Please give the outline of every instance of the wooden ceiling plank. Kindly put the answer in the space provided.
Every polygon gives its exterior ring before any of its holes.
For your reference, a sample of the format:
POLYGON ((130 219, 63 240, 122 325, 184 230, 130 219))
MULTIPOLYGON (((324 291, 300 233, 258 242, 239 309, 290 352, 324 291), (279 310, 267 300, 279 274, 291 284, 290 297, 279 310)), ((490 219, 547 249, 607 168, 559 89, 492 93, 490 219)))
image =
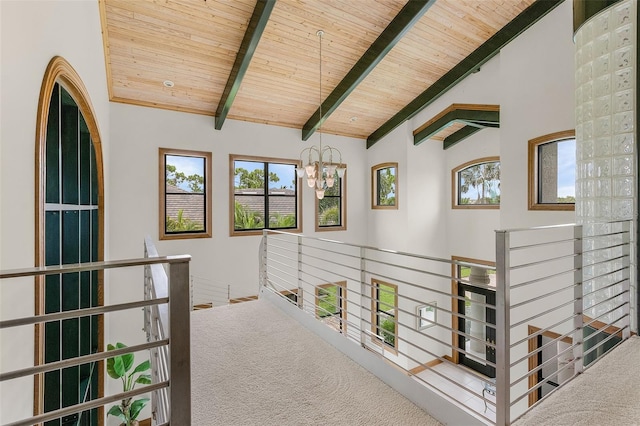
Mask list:
POLYGON ((342 102, 400 40, 406 33, 423 15, 436 0, 415 0, 407 3, 364 54, 325 100, 320 107, 309 119, 302 128, 302 139, 306 141, 322 124, 342 102))
POLYGON ((394 129, 429 105, 470 74, 498 53, 500 49, 564 1, 562 0, 537 0, 531 5, 453 68, 392 117, 367 137, 367 147, 368 149, 394 129))
POLYGON ((266 26, 274 6, 276 0, 258 0, 239 49, 233 66, 217 107, 215 121, 215 129, 220 130, 233 103, 260 39, 266 26))

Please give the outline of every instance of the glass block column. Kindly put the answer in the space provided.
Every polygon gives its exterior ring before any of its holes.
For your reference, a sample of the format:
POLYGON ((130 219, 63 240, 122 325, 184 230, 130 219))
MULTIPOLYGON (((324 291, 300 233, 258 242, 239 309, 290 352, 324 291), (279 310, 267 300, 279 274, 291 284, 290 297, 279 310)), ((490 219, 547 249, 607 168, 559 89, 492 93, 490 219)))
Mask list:
MULTIPOLYGON (((623 225, 609 223, 624 220, 637 220, 638 177, 636 160, 638 156, 635 131, 636 103, 636 36, 637 26, 636 13, 637 3, 632 0, 624 0, 616 3, 591 17, 575 33, 576 97, 576 220, 584 225, 585 239, 583 263, 585 303, 585 315, 608 322, 620 316, 620 311, 610 312, 612 304, 603 302, 618 293, 620 287, 613 284, 626 278, 623 273, 599 277, 622 266, 622 260, 611 260, 623 254, 622 248, 596 249, 612 245, 620 236, 598 237, 603 234, 610 234, 623 225), (608 286, 608 290, 589 295, 594 291, 608 286)), ((636 312, 632 312, 632 325, 634 329, 636 312)), ((635 254, 630 253, 633 264, 635 254)), ((637 306, 633 299, 630 306, 637 306)))

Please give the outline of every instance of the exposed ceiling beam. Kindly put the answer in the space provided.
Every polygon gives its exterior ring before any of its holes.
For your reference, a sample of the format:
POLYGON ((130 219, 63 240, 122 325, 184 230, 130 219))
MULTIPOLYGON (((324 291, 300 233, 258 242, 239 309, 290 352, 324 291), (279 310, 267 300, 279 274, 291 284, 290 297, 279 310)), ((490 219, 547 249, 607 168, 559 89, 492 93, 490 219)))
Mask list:
POLYGON ((358 85, 376 66, 435 2, 435 0, 409 0, 398 14, 378 37, 330 94, 322 103, 321 108, 317 109, 304 125, 302 131, 302 139, 306 141, 338 107, 358 85))
POLYGON ((445 150, 451 147, 461 141, 483 129, 480 127, 466 126, 443 139, 443 149, 445 150))
POLYGON ((367 148, 369 148, 397 127, 429 105, 470 74, 478 70, 478 68, 498 53, 502 48, 564 1, 565 0, 538 0, 515 18, 469 55, 407 105, 371 134, 367 139, 367 148))
POLYGON ((215 129, 220 130, 233 103, 247 69, 274 7, 277 0, 258 0, 255 7, 241 44, 221 98, 216 111, 215 124, 215 129))
MULTIPOLYGON (((457 131, 454 135, 465 129, 467 130, 457 135, 459 137, 465 133, 467 137, 476 132, 471 132, 471 128, 482 129, 482 128, 499 126, 500 114, 500 109, 499 105, 474 104, 452 104, 415 130, 413 131, 414 141, 414 145, 418 145, 425 140, 434 136, 450 126, 454 122, 462 123, 466 126, 457 131)), ((463 139, 459 139, 455 142, 458 142, 463 139)), ((457 139, 453 137, 451 140, 457 139)))

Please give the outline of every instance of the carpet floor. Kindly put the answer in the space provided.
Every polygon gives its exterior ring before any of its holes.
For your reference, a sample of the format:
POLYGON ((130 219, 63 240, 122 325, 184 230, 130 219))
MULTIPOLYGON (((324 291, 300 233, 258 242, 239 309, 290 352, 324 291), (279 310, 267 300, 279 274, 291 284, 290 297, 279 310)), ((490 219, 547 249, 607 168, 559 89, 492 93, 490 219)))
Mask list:
POLYGON ((191 329, 192 359, 192 413, 193 425, 201 426, 212 425, 332 425, 428 426, 441 424, 376 377, 267 301, 259 300, 234 305, 196 311, 192 313, 191 329))
POLYGON ((640 337, 632 336, 629 340, 624 342, 589 368, 582 374, 571 381, 514 423, 514 426, 552 425, 557 426, 631 426, 640 424, 640 337))

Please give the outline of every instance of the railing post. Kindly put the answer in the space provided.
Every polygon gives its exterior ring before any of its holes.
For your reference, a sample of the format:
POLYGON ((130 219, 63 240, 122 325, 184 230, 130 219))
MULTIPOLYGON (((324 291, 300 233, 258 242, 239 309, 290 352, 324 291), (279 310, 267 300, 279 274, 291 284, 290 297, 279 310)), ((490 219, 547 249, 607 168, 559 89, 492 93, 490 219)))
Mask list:
POLYGON ((191 425, 191 366, 189 289, 189 262, 184 262, 169 264, 169 314, 170 342, 169 346, 170 356, 170 423, 177 425, 191 425))
POLYGON ((624 263, 626 277, 622 283, 622 287, 624 292, 623 298, 624 302, 622 306, 623 310, 623 323, 621 324, 623 341, 627 339, 631 336, 631 304, 632 300, 631 295, 631 257, 632 253, 631 248, 631 221, 622 222, 623 240, 624 245, 623 249, 627 259, 624 263))
POLYGON ((367 311, 363 305, 367 299, 364 297, 367 287, 365 282, 366 278, 366 273, 365 248, 360 246, 360 284, 361 289, 360 298, 360 326, 361 346, 366 348, 366 341, 367 335, 366 331, 367 327, 367 322, 364 317, 367 311))
POLYGON ((496 233, 496 270, 497 278, 496 301, 496 419, 496 425, 510 425, 510 420, 510 347, 510 257, 509 253, 510 243, 510 236, 508 232, 499 229, 496 233))
POLYGON ((584 351, 583 344, 584 337, 583 332, 584 287, 583 286, 584 279, 583 270, 583 225, 576 225, 574 228, 574 268, 574 322, 573 353, 574 363, 574 375, 582 373, 584 367, 583 356, 584 351))
POLYGON ((258 256, 259 256, 259 283, 258 293, 260 293, 262 287, 266 287, 267 282, 266 275, 266 255, 267 235, 266 230, 263 230, 263 234, 260 243, 258 256))
POLYGON ((298 293, 296 298, 297 306, 301 309, 303 309, 303 295, 304 297, 302 285, 303 279, 303 274, 302 270, 303 264, 302 265, 303 260, 302 245, 302 236, 298 234, 297 241, 297 272, 298 284, 297 289, 298 287, 298 293))

